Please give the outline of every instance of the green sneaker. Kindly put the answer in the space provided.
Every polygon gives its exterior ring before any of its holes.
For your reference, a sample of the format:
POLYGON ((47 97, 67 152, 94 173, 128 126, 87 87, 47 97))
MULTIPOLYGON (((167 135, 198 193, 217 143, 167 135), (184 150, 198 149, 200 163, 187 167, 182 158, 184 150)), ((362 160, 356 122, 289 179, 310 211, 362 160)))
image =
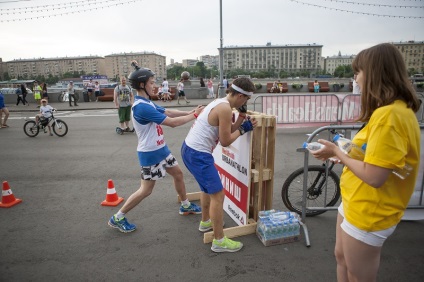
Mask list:
POLYGON ((244 245, 240 242, 234 241, 225 237, 222 243, 219 243, 218 240, 215 239, 213 240, 211 250, 214 252, 236 252, 240 250, 243 246, 244 245))
POLYGON ((200 221, 199 227, 199 231, 204 232, 205 232, 209 231, 213 229, 212 223, 211 221, 207 222, 200 221))
MULTIPOLYGON (((207 232, 211 230, 213 230, 213 226, 211 221, 207 222, 205 222, 201 221, 199 225, 199 231, 203 232, 207 232)), ((225 226, 225 222, 223 222, 223 226, 225 226)))

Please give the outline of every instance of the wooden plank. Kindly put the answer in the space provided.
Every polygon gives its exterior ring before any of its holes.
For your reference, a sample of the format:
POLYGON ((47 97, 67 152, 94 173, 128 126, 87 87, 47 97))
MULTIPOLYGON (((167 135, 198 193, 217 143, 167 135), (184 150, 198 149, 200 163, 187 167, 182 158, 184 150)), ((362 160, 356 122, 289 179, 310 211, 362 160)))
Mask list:
MULTIPOLYGON (((187 194, 187 199, 190 201, 195 201, 200 200, 201 194, 203 192, 196 192, 192 193, 187 193, 186 196, 187 194)), ((178 202, 181 202, 180 196, 178 194, 177 198, 178 202)))
MULTIPOLYGON (((266 168, 264 168, 262 174, 262 180, 264 180, 264 181, 272 179, 272 169, 266 168)), ((254 183, 258 183, 259 181, 259 171, 256 169, 252 169, 251 172, 251 179, 253 182, 254 183)))
MULTIPOLYGON (((224 235, 229 238, 233 238, 246 235, 252 234, 256 232, 256 228, 257 224, 255 221, 249 220, 249 224, 241 226, 232 227, 224 229, 224 235)), ((211 232, 204 233, 204 243, 211 243, 213 240, 213 231, 209 231, 211 232)))
POLYGON ((267 210, 272 209, 274 181, 274 177, 272 177, 274 172, 275 162, 275 153, 276 131, 276 117, 272 117, 267 120, 268 122, 267 133, 267 161, 266 166, 270 172, 270 176, 267 180, 266 187, 267 187, 265 205, 264 209, 267 210))

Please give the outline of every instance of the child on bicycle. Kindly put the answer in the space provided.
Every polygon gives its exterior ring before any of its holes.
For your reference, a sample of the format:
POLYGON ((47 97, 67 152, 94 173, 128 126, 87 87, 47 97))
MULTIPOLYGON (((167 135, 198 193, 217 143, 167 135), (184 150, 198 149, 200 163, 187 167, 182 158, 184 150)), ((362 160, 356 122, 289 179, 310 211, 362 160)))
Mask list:
MULTIPOLYGON (((40 120, 50 118, 52 115, 52 111, 55 110, 54 108, 47 104, 47 100, 46 99, 42 99, 41 102, 42 104, 40 108, 40 113, 36 115, 35 120, 36 118, 36 124, 38 127, 40 120)), ((50 136, 54 136, 53 135, 51 131, 51 126, 48 124, 47 124, 50 136)))

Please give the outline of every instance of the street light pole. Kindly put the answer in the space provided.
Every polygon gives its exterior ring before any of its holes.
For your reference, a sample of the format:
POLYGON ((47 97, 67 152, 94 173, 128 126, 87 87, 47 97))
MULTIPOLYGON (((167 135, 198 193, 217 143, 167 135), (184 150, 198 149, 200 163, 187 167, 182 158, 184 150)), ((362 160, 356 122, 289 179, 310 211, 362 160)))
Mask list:
POLYGON ((219 63, 220 77, 220 81, 218 91, 218 97, 223 99, 224 95, 223 74, 223 36, 222 17, 222 0, 220 0, 220 41, 219 56, 220 60, 219 63))

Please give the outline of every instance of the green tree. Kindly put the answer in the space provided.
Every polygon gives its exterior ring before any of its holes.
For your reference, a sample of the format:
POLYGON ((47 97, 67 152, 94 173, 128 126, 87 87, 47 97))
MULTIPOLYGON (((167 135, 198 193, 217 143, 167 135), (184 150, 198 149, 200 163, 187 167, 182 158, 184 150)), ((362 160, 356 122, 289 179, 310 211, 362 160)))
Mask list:
POLYGON ((3 80, 10 80, 11 79, 9 73, 8 72, 4 72, 3 75, 3 80))
POLYGON ((353 77, 353 70, 351 65, 340 65, 335 69, 334 74, 335 77, 345 77, 343 78, 353 77))

